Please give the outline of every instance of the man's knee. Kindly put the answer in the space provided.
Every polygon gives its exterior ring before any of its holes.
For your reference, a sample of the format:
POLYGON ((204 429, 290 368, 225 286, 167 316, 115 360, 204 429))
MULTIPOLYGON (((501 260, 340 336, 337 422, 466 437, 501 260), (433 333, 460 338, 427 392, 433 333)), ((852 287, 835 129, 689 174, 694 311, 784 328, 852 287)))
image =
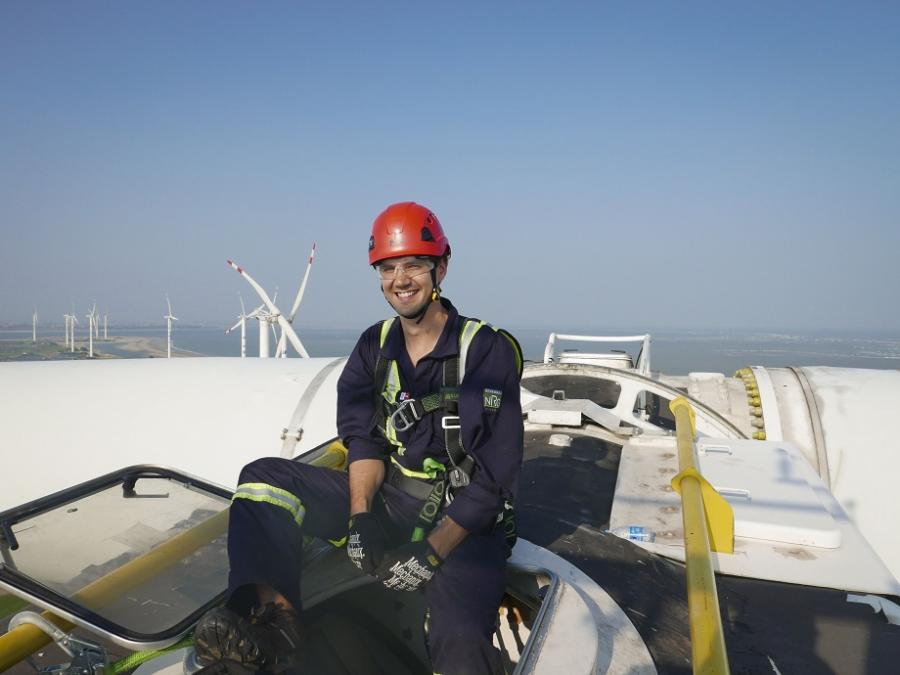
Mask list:
MULTIPOLYGON (((252 462, 243 467, 239 475, 238 484, 253 483, 264 483, 277 486, 284 482, 285 477, 290 474, 286 470, 288 466, 296 463, 280 457, 263 457, 252 462)), ((289 467, 293 469, 296 467, 289 467)))

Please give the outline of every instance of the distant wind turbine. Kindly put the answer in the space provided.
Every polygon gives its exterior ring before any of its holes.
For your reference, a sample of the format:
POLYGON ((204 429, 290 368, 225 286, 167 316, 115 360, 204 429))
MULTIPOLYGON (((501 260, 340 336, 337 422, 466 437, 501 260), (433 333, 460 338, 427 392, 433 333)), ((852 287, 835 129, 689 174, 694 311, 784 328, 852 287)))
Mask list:
POLYGON ((103 335, 104 340, 108 340, 108 308, 104 314, 103 327, 104 337, 103 335))
MULTIPOLYGON (((316 244, 314 241, 308 260, 308 264, 290 313, 287 318, 287 322, 292 325, 295 317, 303 298, 314 259, 316 251, 316 244)), ((283 358, 286 357, 286 335, 283 330, 277 346, 275 356, 283 358)))
POLYGON ((35 307, 33 314, 33 343, 36 343, 36 330, 38 318, 38 316, 36 308, 35 307))
POLYGON ((167 358, 171 358, 172 344, 172 321, 176 321, 179 319, 172 314, 171 303, 167 294, 166 298, 168 310, 168 314, 164 317, 167 321, 167 358))
POLYGON ((241 294, 238 292, 241 308, 241 312, 238 318, 238 322, 230 328, 225 331, 226 336, 227 335, 240 325, 241 333, 241 346, 240 353, 242 358, 246 358, 246 319, 249 318, 245 310, 245 306, 241 294))
MULTIPOLYGON (((283 334, 301 357, 308 358, 308 353, 291 325, 283 315, 273 301, 259 284, 244 270, 232 261, 227 259, 228 264, 243 277, 259 295, 268 311, 264 314, 260 312, 259 317, 265 317, 266 322, 277 323, 281 329, 283 334)), ((268 337, 267 326, 261 320, 260 337, 260 358, 268 358, 268 337)))

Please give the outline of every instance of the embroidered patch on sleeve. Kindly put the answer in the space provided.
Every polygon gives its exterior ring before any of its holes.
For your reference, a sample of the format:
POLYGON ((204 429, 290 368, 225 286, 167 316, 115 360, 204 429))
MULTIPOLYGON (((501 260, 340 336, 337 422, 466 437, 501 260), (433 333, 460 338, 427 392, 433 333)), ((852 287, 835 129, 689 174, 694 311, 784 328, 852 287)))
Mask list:
POLYGON ((495 389, 486 388, 483 393, 484 399, 484 408, 489 411, 495 411, 500 408, 502 401, 502 391, 495 389))

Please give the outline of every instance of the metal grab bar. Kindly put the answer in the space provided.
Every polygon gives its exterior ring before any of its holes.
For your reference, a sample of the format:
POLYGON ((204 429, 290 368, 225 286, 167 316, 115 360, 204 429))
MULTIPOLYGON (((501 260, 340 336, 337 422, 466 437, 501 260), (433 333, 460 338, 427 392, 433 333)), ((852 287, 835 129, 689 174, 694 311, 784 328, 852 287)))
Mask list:
POLYGON ((636 370, 646 376, 650 377, 650 352, 651 334, 628 336, 596 336, 550 333, 544 353, 544 363, 551 363, 555 356, 555 346, 557 340, 616 343, 631 342, 642 342, 642 347, 636 365, 636 370))
POLYGON ((679 467, 680 472, 672 481, 672 486, 681 494, 684 534, 687 592, 692 654, 693 673, 707 675, 729 675, 729 669, 711 555, 711 541, 715 550, 731 553, 733 549, 733 513, 730 506, 698 472, 694 456, 695 423, 693 409, 683 396, 670 402, 670 409, 675 417, 679 467))

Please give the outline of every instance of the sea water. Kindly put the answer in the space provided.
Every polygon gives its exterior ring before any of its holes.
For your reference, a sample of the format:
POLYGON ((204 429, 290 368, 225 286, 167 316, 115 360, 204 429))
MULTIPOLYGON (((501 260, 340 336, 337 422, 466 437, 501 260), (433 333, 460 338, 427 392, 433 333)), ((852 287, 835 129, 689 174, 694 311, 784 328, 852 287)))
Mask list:
MULTIPOLYGON (((652 334, 651 365, 653 370, 675 375, 701 371, 731 374, 737 369, 751 365, 775 367, 816 365, 838 367, 893 369, 900 368, 900 336, 705 331, 680 332, 660 331, 652 334)), ((200 356, 238 356, 240 352, 240 332, 235 331, 227 335, 219 328, 176 325, 172 331, 175 351, 200 356)), ((359 337, 359 330, 310 328, 298 327, 298 334, 311 356, 339 356, 349 354, 359 337)), ((511 330, 520 342, 527 360, 541 361, 550 331, 545 329, 522 328, 511 330)), ((110 325, 109 336, 149 337, 160 350, 165 350, 166 327, 121 328, 110 325)), ((639 345, 577 343, 557 342, 557 354, 563 349, 576 348, 586 351, 626 349, 636 361, 639 345)), ((95 341, 95 348, 104 353, 125 358, 143 356, 102 341, 95 341)), ((258 355, 258 330, 254 323, 248 326, 246 352, 249 357, 258 355)), ((31 340, 31 329, 24 330, 0 330, 0 340, 31 340)), ((39 330, 38 338, 64 340, 61 328, 39 330)), ((80 330, 76 335, 78 347, 86 342, 86 334, 80 330)), ((270 335, 270 353, 274 352, 277 340, 270 335)))

